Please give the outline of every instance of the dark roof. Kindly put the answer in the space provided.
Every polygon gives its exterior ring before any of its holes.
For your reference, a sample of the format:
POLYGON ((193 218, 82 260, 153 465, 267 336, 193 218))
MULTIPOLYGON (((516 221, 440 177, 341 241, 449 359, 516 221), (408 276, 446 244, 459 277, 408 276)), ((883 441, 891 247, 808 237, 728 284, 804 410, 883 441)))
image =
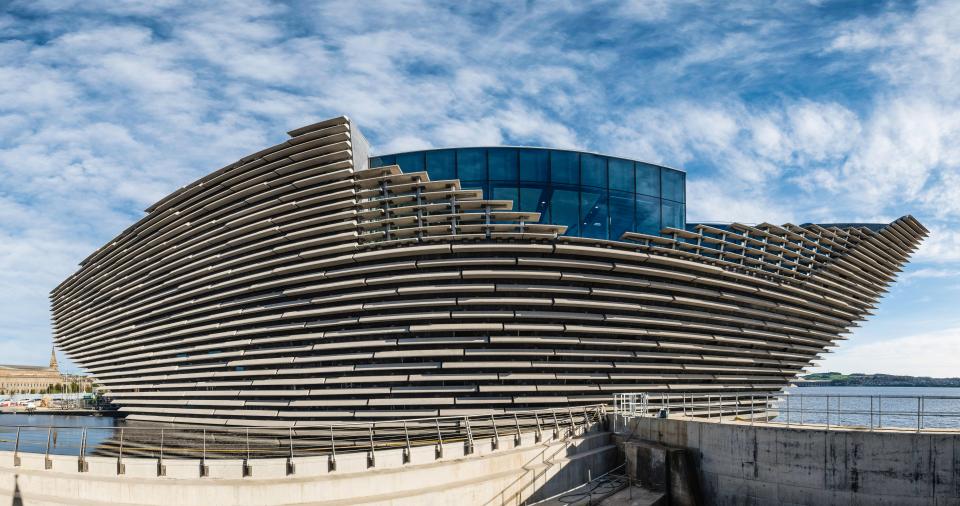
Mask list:
POLYGON ((18 365, 14 365, 0 364, 0 369, 28 370, 43 370, 50 368, 46 366, 36 366, 18 365))

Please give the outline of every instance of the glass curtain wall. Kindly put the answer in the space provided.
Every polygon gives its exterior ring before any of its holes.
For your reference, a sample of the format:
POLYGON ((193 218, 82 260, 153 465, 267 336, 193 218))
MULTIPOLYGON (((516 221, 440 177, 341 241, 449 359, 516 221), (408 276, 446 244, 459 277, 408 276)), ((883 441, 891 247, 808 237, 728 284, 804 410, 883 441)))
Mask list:
POLYGON ((594 154, 570 151, 534 148, 460 148, 412 152, 371 158, 370 167, 397 164, 406 172, 426 171, 432 180, 460 179, 463 188, 480 188, 488 198, 514 200, 516 209, 541 213, 541 222, 568 226, 567 235, 616 240, 627 230, 658 235, 663 228, 685 228, 685 174, 680 171, 646 163, 594 154))

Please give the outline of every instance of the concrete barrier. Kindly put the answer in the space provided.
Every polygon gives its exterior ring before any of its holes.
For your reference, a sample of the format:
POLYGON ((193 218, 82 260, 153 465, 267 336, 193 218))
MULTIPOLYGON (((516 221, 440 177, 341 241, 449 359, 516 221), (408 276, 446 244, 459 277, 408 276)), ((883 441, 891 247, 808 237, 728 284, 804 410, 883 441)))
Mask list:
POLYGON ((328 456, 296 457, 291 460, 294 473, 288 474, 287 459, 254 459, 247 462, 249 472, 244 474, 244 460, 207 460, 203 471, 201 460, 123 458, 122 474, 118 474, 118 459, 105 457, 87 457, 87 472, 79 472, 78 457, 52 456, 53 469, 46 469, 43 455, 20 453, 21 465, 14 468, 12 452, 0 452, 0 504, 9 504, 16 480, 26 506, 119 505, 278 505, 389 504, 393 506, 435 504, 515 505, 538 497, 546 497, 573 487, 617 465, 617 450, 598 424, 591 431, 574 438, 554 438, 546 431, 541 442, 536 442, 533 434, 522 434, 518 446, 513 436, 499 437, 497 450, 490 438, 474 440, 474 452, 466 455, 464 442, 443 443, 441 458, 436 446, 413 447, 406 458, 404 448, 377 451, 371 460, 368 452, 338 454, 334 460, 328 456), (162 465, 165 473, 158 477, 158 466, 162 465))
POLYGON ((802 505, 888 504, 895 505, 960 505, 960 433, 869 432, 860 430, 835 430, 727 423, 678 419, 641 418, 628 421, 618 420, 618 427, 626 427, 620 434, 663 444, 688 448, 693 454, 701 491, 706 502, 713 505, 772 504, 781 506, 802 505))

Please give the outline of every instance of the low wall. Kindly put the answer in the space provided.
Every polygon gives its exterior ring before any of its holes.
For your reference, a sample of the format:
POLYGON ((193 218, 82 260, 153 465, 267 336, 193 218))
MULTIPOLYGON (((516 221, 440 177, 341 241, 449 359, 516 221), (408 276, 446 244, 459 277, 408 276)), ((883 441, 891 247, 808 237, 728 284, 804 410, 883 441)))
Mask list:
POLYGON ((628 421, 617 420, 618 438, 629 436, 690 449, 696 462, 702 494, 707 504, 719 505, 770 504, 781 506, 804 505, 887 504, 894 505, 960 505, 960 434, 895 432, 870 432, 858 430, 833 430, 725 423, 679 419, 641 418, 628 421))
POLYGON ((404 463, 404 449, 377 451, 372 467, 367 453, 338 454, 334 471, 327 456, 293 458, 294 472, 288 475, 287 459, 256 459, 249 461, 249 475, 244 477, 243 460, 207 460, 207 475, 202 478, 199 460, 164 459, 165 476, 158 476, 158 459, 123 458, 124 473, 119 476, 116 458, 87 457, 87 471, 79 472, 78 457, 51 455, 49 470, 42 454, 19 454, 20 465, 15 468, 13 452, 0 452, 0 505, 10 503, 15 486, 20 490, 25 506, 106 505, 291 505, 300 504, 323 505, 384 504, 397 505, 450 504, 509 505, 561 492, 585 482, 589 473, 598 475, 616 465, 616 449, 598 423, 591 431, 574 438, 553 438, 550 431, 544 432, 542 442, 536 442, 534 433, 524 434, 519 442, 512 437, 501 437, 496 450, 491 439, 475 439, 473 453, 466 456, 463 442, 444 444, 440 457, 435 446, 413 447, 408 463, 404 463))

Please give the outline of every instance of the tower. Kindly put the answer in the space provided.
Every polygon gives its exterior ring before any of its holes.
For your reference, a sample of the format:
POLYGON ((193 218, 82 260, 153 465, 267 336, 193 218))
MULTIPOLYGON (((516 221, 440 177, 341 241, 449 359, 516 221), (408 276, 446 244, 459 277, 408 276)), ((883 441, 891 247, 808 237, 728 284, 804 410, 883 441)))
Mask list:
POLYGON ((58 370, 58 366, 57 359, 55 353, 55 348, 51 347, 51 355, 49 364, 49 368, 54 371, 58 370))

